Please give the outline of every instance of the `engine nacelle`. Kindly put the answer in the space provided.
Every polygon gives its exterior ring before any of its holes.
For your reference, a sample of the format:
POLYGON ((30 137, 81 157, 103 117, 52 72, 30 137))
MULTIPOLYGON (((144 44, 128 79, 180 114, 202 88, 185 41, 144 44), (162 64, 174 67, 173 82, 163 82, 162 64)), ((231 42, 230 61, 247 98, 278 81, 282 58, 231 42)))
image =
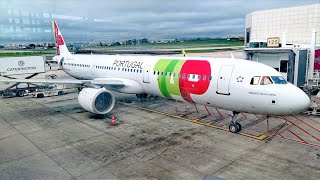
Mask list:
POLYGON ((95 88, 85 88, 80 91, 80 92, 78 96, 78 101, 81 106, 86 110, 93 113, 98 114, 106 114, 112 110, 115 104, 115 99, 112 93, 104 88, 97 89, 95 88))

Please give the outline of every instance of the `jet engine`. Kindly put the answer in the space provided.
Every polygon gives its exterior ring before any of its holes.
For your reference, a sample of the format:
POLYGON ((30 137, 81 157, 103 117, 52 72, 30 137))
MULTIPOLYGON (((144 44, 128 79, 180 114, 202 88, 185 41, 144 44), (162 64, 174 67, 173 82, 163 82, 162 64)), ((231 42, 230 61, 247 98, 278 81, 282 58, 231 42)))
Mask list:
POLYGON ((81 106, 86 110, 93 113, 98 114, 106 114, 112 110, 115 104, 115 99, 112 93, 104 88, 98 88, 100 89, 94 88, 85 88, 80 91, 80 92, 78 96, 78 101, 81 106))

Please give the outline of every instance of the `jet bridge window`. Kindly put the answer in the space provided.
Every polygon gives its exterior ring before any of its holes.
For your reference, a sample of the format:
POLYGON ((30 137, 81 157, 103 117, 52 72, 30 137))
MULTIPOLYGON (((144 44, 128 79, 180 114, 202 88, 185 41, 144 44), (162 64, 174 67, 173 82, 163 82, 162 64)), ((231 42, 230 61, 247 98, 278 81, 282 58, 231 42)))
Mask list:
POLYGON ((281 60, 280 63, 280 72, 283 73, 287 73, 288 71, 288 60, 281 60))
POLYGON ((266 85, 273 84, 273 83, 270 78, 269 76, 263 76, 263 79, 262 77, 260 85, 266 85))
POLYGON ((251 79, 250 84, 253 85, 258 85, 261 77, 259 76, 255 76, 251 79))

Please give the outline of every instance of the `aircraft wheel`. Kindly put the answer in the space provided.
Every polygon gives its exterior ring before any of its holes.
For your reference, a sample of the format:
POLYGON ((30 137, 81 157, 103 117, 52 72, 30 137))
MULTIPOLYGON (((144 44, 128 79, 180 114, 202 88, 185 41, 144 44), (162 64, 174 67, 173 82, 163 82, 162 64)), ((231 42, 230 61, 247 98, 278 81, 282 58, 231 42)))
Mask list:
POLYGON ((235 123, 230 123, 229 127, 229 131, 233 133, 235 133, 239 132, 239 129, 237 124, 235 123))
POLYGON ((238 131, 239 133, 242 129, 242 125, 239 123, 237 122, 235 123, 238 127, 238 131))

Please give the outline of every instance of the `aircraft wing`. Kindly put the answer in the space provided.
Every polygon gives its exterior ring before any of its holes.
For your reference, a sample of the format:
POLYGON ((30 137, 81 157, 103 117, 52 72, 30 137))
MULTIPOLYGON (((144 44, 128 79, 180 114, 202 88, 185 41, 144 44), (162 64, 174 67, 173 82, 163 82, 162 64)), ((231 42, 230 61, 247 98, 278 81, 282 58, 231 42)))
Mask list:
POLYGON ((33 83, 52 84, 84 84, 103 85, 101 86, 108 85, 124 85, 126 84, 122 81, 118 79, 106 78, 102 79, 85 80, 69 79, 0 79, 0 82, 13 83, 33 83))

